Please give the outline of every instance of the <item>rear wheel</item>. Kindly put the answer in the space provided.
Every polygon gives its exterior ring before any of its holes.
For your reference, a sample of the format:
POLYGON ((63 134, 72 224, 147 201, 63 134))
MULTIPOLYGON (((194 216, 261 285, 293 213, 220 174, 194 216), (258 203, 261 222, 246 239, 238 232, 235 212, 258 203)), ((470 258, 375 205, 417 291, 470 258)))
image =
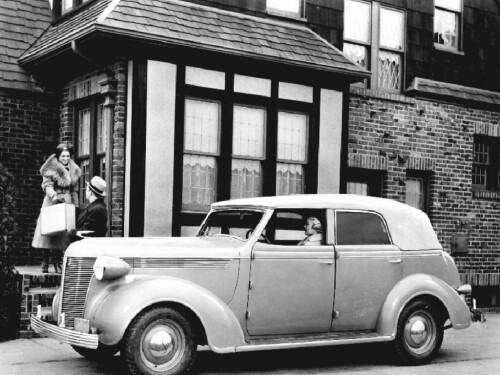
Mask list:
POLYGON ((137 316, 131 323, 124 336, 122 353, 130 372, 137 375, 141 374, 148 375, 178 375, 186 373, 194 362, 196 351, 196 343, 193 329, 186 317, 175 309, 161 307, 146 311, 137 316))
POLYGON ((411 303, 405 308, 400 316, 398 323, 396 337, 394 344, 395 351, 399 359, 403 364, 416 365, 427 363, 434 357, 441 347, 443 339, 443 319, 435 307, 430 302, 423 300, 419 300, 411 303))

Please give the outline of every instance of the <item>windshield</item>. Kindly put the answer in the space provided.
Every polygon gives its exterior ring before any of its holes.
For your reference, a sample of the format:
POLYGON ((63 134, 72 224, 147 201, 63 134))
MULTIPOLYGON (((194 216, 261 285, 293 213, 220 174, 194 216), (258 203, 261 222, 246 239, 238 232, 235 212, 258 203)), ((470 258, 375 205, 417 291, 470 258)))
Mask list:
POLYGON ((264 213, 263 211, 249 210, 223 210, 211 212, 204 224, 199 231, 198 236, 229 236, 240 240, 245 241, 249 238, 262 218, 264 213))

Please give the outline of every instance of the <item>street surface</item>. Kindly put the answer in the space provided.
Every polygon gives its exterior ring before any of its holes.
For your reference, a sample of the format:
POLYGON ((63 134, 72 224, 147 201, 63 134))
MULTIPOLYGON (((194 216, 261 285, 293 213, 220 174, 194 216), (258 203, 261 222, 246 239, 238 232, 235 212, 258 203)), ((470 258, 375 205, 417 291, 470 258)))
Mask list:
MULTIPOLYGON (((438 356, 430 365, 415 367, 404 367, 393 365, 386 345, 377 344, 261 352, 219 355, 206 351, 199 352, 192 373, 202 375, 222 374, 241 375, 300 374, 346 374, 421 375, 425 374, 440 375, 500 375, 500 314, 486 314, 487 322, 482 325, 475 323, 467 330, 455 330, 451 329, 446 331, 442 348, 438 356)), ((64 374, 81 375, 85 374, 106 375, 127 374, 118 354, 107 363, 95 363, 80 357, 69 345, 61 344, 50 339, 20 339, 0 344, 0 375, 34 374, 39 375, 60 375, 64 374)))

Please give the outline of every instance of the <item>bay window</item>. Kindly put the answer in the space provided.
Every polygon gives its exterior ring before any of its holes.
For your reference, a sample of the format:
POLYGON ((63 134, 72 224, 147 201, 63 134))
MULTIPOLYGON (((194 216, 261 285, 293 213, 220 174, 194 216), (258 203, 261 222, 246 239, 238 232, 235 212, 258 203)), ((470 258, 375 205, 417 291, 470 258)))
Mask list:
POLYGON ((312 87, 273 81, 269 79, 237 75, 230 77, 224 73, 186 67, 184 109, 182 129, 182 154, 177 162, 179 175, 182 170, 182 188, 176 193, 181 202, 177 211, 180 222, 181 233, 187 233, 185 229, 199 224, 212 203, 222 200, 286 194, 315 193, 317 160, 309 154, 312 134, 318 134, 312 130, 310 121, 312 110, 312 87), (275 86, 271 94, 271 85, 275 86))

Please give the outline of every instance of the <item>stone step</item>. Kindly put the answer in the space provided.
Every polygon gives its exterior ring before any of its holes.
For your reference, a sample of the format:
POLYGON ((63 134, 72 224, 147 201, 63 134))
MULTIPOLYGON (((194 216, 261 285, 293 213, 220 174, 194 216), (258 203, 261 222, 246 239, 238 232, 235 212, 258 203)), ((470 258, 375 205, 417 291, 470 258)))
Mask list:
POLYGON ((50 320, 52 317, 52 305, 53 299, 59 287, 47 288, 43 288, 32 288, 22 293, 20 317, 19 337, 22 338, 36 337, 36 334, 31 329, 30 320, 31 314, 37 314, 37 306, 41 304, 42 317, 46 318, 50 320))
POLYGON ((59 286, 61 282, 61 274, 55 273, 41 273, 41 266, 26 266, 24 267, 16 267, 16 269, 23 277, 23 290, 27 290, 33 288, 49 288, 59 286))
MULTIPOLYGON (((36 266, 17 266, 16 269, 22 276, 23 282, 23 286, 21 298, 19 336, 21 338, 27 338, 36 337, 36 334, 31 330, 30 321, 31 314, 36 314, 38 305, 42 306, 42 316, 50 319, 52 315, 51 307, 53 299, 61 283, 61 275, 57 273, 41 273, 41 265, 36 266)), ((50 269, 54 269, 51 265, 50 269)))

